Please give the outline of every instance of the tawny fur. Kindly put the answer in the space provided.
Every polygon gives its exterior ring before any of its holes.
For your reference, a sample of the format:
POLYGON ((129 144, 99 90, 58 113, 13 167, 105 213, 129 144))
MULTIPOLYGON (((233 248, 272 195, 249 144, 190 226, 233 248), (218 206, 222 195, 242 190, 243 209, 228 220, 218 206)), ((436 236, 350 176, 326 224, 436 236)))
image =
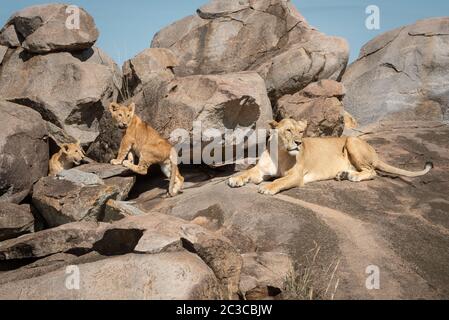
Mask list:
POLYGON ((140 119, 135 113, 135 105, 133 103, 128 106, 123 106, 112 102, 109 108, 112 116, 118 127, 127 130, 122 140, 118 154, 117 159, 111 160, 111 164, 124 166, 136 173, 142 175, 146 175, 150 166, 154 164, 159 164, 164 174, 171 179, 168 192, 172 196, 178 194, 182 189, 184 180, 179 171, 177 164, 177 153, 171 144, 165 139, 160 136, 157 131, 140 119), (133 154, 139 158, 139 164, 133 164, 133 154))
MULTIPOLYGON (((273 195, 285 190, 296 187, 301 187, 310 182, 335 179, 340 180, 347 179, 353 182, 363 181, 372 179, 377 175, 376 170, 380 170, 388 173, 410 177, 416 177, 424 175, 434 167, 431 163, 427 163, 424 170, 416 172, 408 171, 391 166, 380 160, 375 150, 365 141, 356 137, 301 138, 299 142, 297 138, 304 131, 298 126, 296 134, 290 136, 284 127, 291 127, 291 118, 280 122, 276 127, 279 133, 279 148, 285 150, 291 150, 293 145, 297 145, 299 150, 295 156, 291 153, 280 153, 277 173, 281 178, 259 188, 259 193, 273 195), (284 175, 280 169, 286 161, 285 156, 293 160, 293 165, 283 168, 284 175)), ((274 172, 274 163, 270 162, 268 157, 263 155, 256 167, 230 179, 229 184, 234 187, 243 185, 248 182, 259 183, 263 181, 262 177, 267 167, 272 167, 271 172, 274 172)))
POLYGON ((61 148, 59 152, 53 155, 49 162, 49 176, 55 176, 63 170, 67 170, 72 168, 76 165, 79 165, 85 156, 84 152, 82 148, 79 143, 73 143, 69 144, 65 144, 61 145, 61 148))

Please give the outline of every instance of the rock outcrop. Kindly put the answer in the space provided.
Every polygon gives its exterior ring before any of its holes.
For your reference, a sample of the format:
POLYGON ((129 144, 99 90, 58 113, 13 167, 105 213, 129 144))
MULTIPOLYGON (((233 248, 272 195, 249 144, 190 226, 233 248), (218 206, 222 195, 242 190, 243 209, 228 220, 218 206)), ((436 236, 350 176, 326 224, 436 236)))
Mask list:
POLYGON ((449 67, 449 61, 447 54, 449 47, 449 17, 421 20, 414 24, 396 29, 385 33, 368 42, 361 50, 358 60, 349 66, 343 78, 343 82, 347 90, 343 103, 348 111, 363 125, 382 120, 449 120, 449 75, 447 71, 449 67))
POLYGON ((76 6, 71 6, 63 4, 48 4, 32 6, 19 11, 12 16, 0 32, 0 44, 15 47, 21 46, 29 52, 36 53, 45 53, 59 51, 77 51, 89 48, 97 41, 99 34, 92 17, 83 9, 76 6))
POLYGON ((123 77, 124 87, 127 91, 126 93, 127 97, 125 98, 133 96, 145 86, 149 84, 155 86, 162 82, 172 80, 174 77, 173 68, 178 65, 178 61, 175 55, 168 49, 148 48, 133 58, 125 62, 123 66, 123 77))
POLYGON ((78 290, 73 290, 66 286, 67 270, 72 270, 64 267, 37 277, 10 282, 0 286, 0 299, 65 300, 69 299, 94 300, 192 300, 217 299, 221 297, 218 283, 211 269, 196 255, 186 252, 176 252, 151 255, 129 254, 77 265, 81 276, 78 290))
MULTIPOLYGON (((393 122, 374 127, 357 129, 366 133, 361 136, 372 144, 386 162, 405 169, 418 170, 429 160, 434 162, 435 168, 426 176, 410 179, 380 175, 375 180, 357 183, 332 181, 311 183, 302 188, 295 188, 274 197, 263 196, 257 193, 257 186, 249 185, 237 190, 227 187, 224 177, 218 176, 190 187, 177 197, 162 200, 142 194, 140 198, 136 199, 134 205, 148 212, 159 212, 192 221, 202 217, 217 221, 218 232, 226 235, 241 254, 251 254, 265 252, 283 253, 291 257, 298 277, 290 285, 297 286, 303 272, 314 272, 313 286, 316 291, 315 299, 330 299, 339 279, 334 298, 403 299, 447 297, 449 293, 448 275, 444 270, 449 261, 449 256, 446 249, 449 244, 447 236, 448 232, 446 190, 449 185, 449 127, 439 122, 393 122), (365 268, 372 265, 378 266, 381 271, 381 290, 367 290, 365 286, 366 278, 365 268), (338 262, 338 268, 331 282, 332 271, 326 274, 322 270, 334 269, 338 262), (315 249, 319 249, 316 260, 311 264, 315 249), (331 281, 327 295, 322 294, 331 281)), ((258 295, 266 291, 248 291, 258 295)))
POLYGON ((312 82, 322 79, 339 79, 347 64, 349 52, 348 44, 341 38, 326 36, 310 26, 289 0, 233 0, 225 1, 213 0, 197 10, 197 14, 185 18, 163 29, 156 34, 152 42, 152 47, 170 49, 181 61, 174 69, 176 75, 182 76, 200 74, 216 74, 252 70, 258 72, 265 81, 270 97, 275 99, 283 95, 297 92, 312 82))
POLYGON ((242 259, 226 238, 215 235, 199 226, 177 218, 165 215, 143 213, 142 216, 123 219, 112 224, 89 222, 78 222, 66 224, 62 226, 0 243, 0 262, 5 270, 0 281, 0 297, 11 299, 18 293, 17 288, 26 288, 27 294, 20 296, 26 299, 42 299, 42 291, 57 290, 48 294, 47 298, 51 299, 61 294, 68 299, 87 299, 91 298, 104 299, 213 299, 237 297, 242 263, 242 259), (64 286, 65 282, 58 283, 59 275, 65 273, 67 265, 77 265, 83 273, 83 280, 76 295, 64 286), (107 281, 97 271, 101 269, 108 270, 107 281), (130 283, 130 289, 124 291, 120 289, 124 283, 130 283), (19 270, 12 262, 17 262, 26 264, 19 270), (40 259, 30 266, 29 259, 40 259), (110 281, 112 273, 119 281, 110 281), (142 292, 141 285, 146 288, 142 292), (113 291, 111 286, 116 287, 113 291))
POLYGON ((98 37, 98 31, 91 16, 82 9, 61 4, 51 4, 30 7, 18 12, 11 17, 0 33, 0 44, 10 49, 5 52, 0 48, 1 65, 0 74, 0 95, 6 100, 29 107, 39 112, 45 121, 49 121, 85 144, 94 141, 99 132, 99 124, 107 104, 118 96, 122 83, 120 70, 111 58, 99 49, 93 46, 98 37), (66 27, 73 10, 79 10, 79 28, 66 27))
POLYGON ((99 132, 99 122, 103 115, 106 106, 116 92, 115 85, 116 69, 114 65, 103 64, 97 63, 98 55, 105 55, 98 49, 87 49, 85 60, 79 58, 68 52, 51 53, 44 55, 36 55, 28 53, 19 47, 4 59, 0 73, 0 96, 9 101, 27 106, 39 112, 44 119, 53 123, 84 143, 92 142, 97 136, 99 132))
POLYGON ((42 177, 47 175, 49 155, 46 126, 39 113, 26 107, 0 100, 0 201, 19 203, 28 195, 34 183, 42 177))
POLYGON ((84 173, 76 169, 71 170, 62 172, 59 177, 45 177, 38 181, 33 189, 33 203, 44 218, 49 226, 53 227, 72 222, 79 221, 102 221, 104 216, 104 210, 106 202, 110 199, 125 200, 135 181, 135 177, 120 177, 103 180, 96 175, 91 173, 84 173))
MULTIPOLYGON (((268 121, 272 119, 272 111, 263 80, 256 72, 242 72, 219 75, 199 75, 184 77, 178 77, 170 81, 160 82, 156 87, 152 84, 145 86, 137 95, 130 99, 136 103, 136 113, 168 140, 174 136, 181 139, 176 142, 190 143, 193 133, 195 122, 203 134, 208 130, 213 129, 218 130, 218 135, 224 135, 226 131, 240 129, 244 132, 250 130, 267 128, 268 121), (177 137, 176 129, 183 129, 185 134, 177 137)), ((116 156, 122 135, 112 123, 109 115, 109 121, 105 123, 99 138, 92 145, 88 151, 89 156, 98 161, 107 162, 116 156)), ((228 141, 232 141, 232 135, 228 141)))
POLYGON ((344 108, 341 101, 345 93, 343 85, 338 82, 330 80, 322 80, 318 82, 312 83, 302 90, 292 95, 283 96, 278 102, 277 107, 278 116, 280 119, 285 118, 292 118, 296 120, 308 120, 308 125, 306 135, 311 137, 320 136, 340 136, 345 128, 344 113, 344 108))

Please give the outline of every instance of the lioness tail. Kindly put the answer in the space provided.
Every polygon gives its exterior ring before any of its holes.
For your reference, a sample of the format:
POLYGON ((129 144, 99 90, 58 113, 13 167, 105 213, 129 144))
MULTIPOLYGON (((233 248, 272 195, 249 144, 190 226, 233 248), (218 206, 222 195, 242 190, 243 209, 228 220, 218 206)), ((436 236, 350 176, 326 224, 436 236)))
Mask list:
POLYGON ((434 167, 432 162, 427 162, 424 169, 421 171, 414 172, 394 167, 382 161, 378 161, 375 168, 388 173, 409 177, 415 177, 422 176, 426 174, 434 167))

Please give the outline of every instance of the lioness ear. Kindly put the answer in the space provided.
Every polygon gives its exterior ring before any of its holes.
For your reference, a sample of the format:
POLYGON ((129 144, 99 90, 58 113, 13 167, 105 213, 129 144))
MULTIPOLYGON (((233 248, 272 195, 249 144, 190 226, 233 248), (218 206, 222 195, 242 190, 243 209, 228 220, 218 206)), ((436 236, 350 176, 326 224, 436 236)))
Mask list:
POLYGON ((268 123, 269 125, 272 129, 276 129, 279 124, 277 121, 273 120, 268 123))
POLYGON ((119 107, 120 106, 116 103, 112 102, 109 106, 109 110, 111 113, 117 111, 119 107))
POLYGON ((131 103, 128 107, 128 108, 130 111, 130 112, 134 114, 135 110, 135 103, 131 103))
POLYGON ((306 120, 299 120, 301 121, 297 121, 298 125, 303 128, 306 129, 308 125, 308 121, 306 120))

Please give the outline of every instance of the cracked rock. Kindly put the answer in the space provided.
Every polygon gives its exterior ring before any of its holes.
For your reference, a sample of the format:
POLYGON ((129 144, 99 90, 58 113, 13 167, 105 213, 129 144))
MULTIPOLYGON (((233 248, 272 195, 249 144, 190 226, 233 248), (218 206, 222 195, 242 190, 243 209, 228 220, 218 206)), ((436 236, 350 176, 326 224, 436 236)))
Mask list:
POLYGON ((110 199, 115 199, 122 200, 126 198, 135 181, 134 177, 122 178, 113 178, 103 181, 93 174, 76 175, 77 169, 72 169, 75 174, 62 174, 69 177, 68 181, 59 177, 47 177, 43 178, 36 183, 33 190, 33 203, 44 218, 49 226, 53 227, 72 222, 79 221, 102 221, 104 218, 104 211, 106 202, 110 199), (92 176, 97 177, 92 181, 92 176), (69 178, 74 175, 75 179, 69 178), (95 184, 100 181, 102 184, 95 184), (82 177, 86 175, 84 179, 82 177))
POLYGON ((349 66, 343 78, 347 93, 343 101, 346 110, 356 118, 362 126, 384 120, 404 121, 423 120, 449 120, 449 89, 447 85, 449 81, 449 75, 447 71, 449 64, 447 53, 449 49, 449 17, 421 20, 412 25, 405 26, 385 33, 368 42, 361 50, 358 60, 349 66))
POLYGON ((217 74, 252 70, 258 72, 266 82, 269 93, 272 100, 286 94, 297 92, 312 82, 321 79, 339 79, 348 62, 349 50, 347 42, 340 38, 327 36, 312 28, 288 0, 234 0, 222 1, 214 0, 198 9, 197 14, 189 16, 159 31, 152 40, 152 47, 170 49, 179 59, 180 63, 174 70, 176 75, 181 76, 200 74, 217 74))
POLYGON ((49 157, 48 144, 46 140, 47 134, 45 123, 37 112, 22 106, 0 100, 0 201, 19 203, 28 195, 34 183, 43 176, 47 175, 48 169, 48 161, 49 157))
POLYGON ((17 205, 12 203, 4 202, 0 202, 0 242, 9 239, 14 238, 27 233, 34 232, 34 225, 35 223, 33 215, 31 211, 30 205, 17 205))
POLYGON ((283 96, 278 102, 277 109, 279 118, 292 118, 296 120, 308 120, 308 125, 306 135, 311 137, 322 136, 341 136, 345 126, 343 105, 341 100, 345 94, 345 90, 342 84, 332 80, 320 80, 322 81, 312 83, 302 90, 292 95, 283 96))
MULTIPOLYGON (((200 124, 199 128, 203 133, 211 129, 216 129, 218 137, 230 130, 239 129, 243 132, 249 132, 250 130, 267 128, 268 121, 272 120, 272 110, 263 79, 256 72, 241 72, 219 75, 198 75, 183 77, 178 77, 170 81, 162 82, 157 86, 148 84, 135 96, 131 100, 136 103, 136 113, 164 137, 170 139, 172 133, 184 129, 185 136, 181 136, 180 142, 190 144, 195 124, 200 124)), ((88 150, 89 156, 100 162, 108 162, 116 155, 122 136, 117 128, 106 121, 99 137, 88 150)), ((232 144, 232 135, 227 141, 232 144)), ((224 159, 217 159, 218 163, 224 159)), ((203 147, 209 142, 204 142, 203 147)), ((175 138, 171 142, 177 142, 175 138)))

